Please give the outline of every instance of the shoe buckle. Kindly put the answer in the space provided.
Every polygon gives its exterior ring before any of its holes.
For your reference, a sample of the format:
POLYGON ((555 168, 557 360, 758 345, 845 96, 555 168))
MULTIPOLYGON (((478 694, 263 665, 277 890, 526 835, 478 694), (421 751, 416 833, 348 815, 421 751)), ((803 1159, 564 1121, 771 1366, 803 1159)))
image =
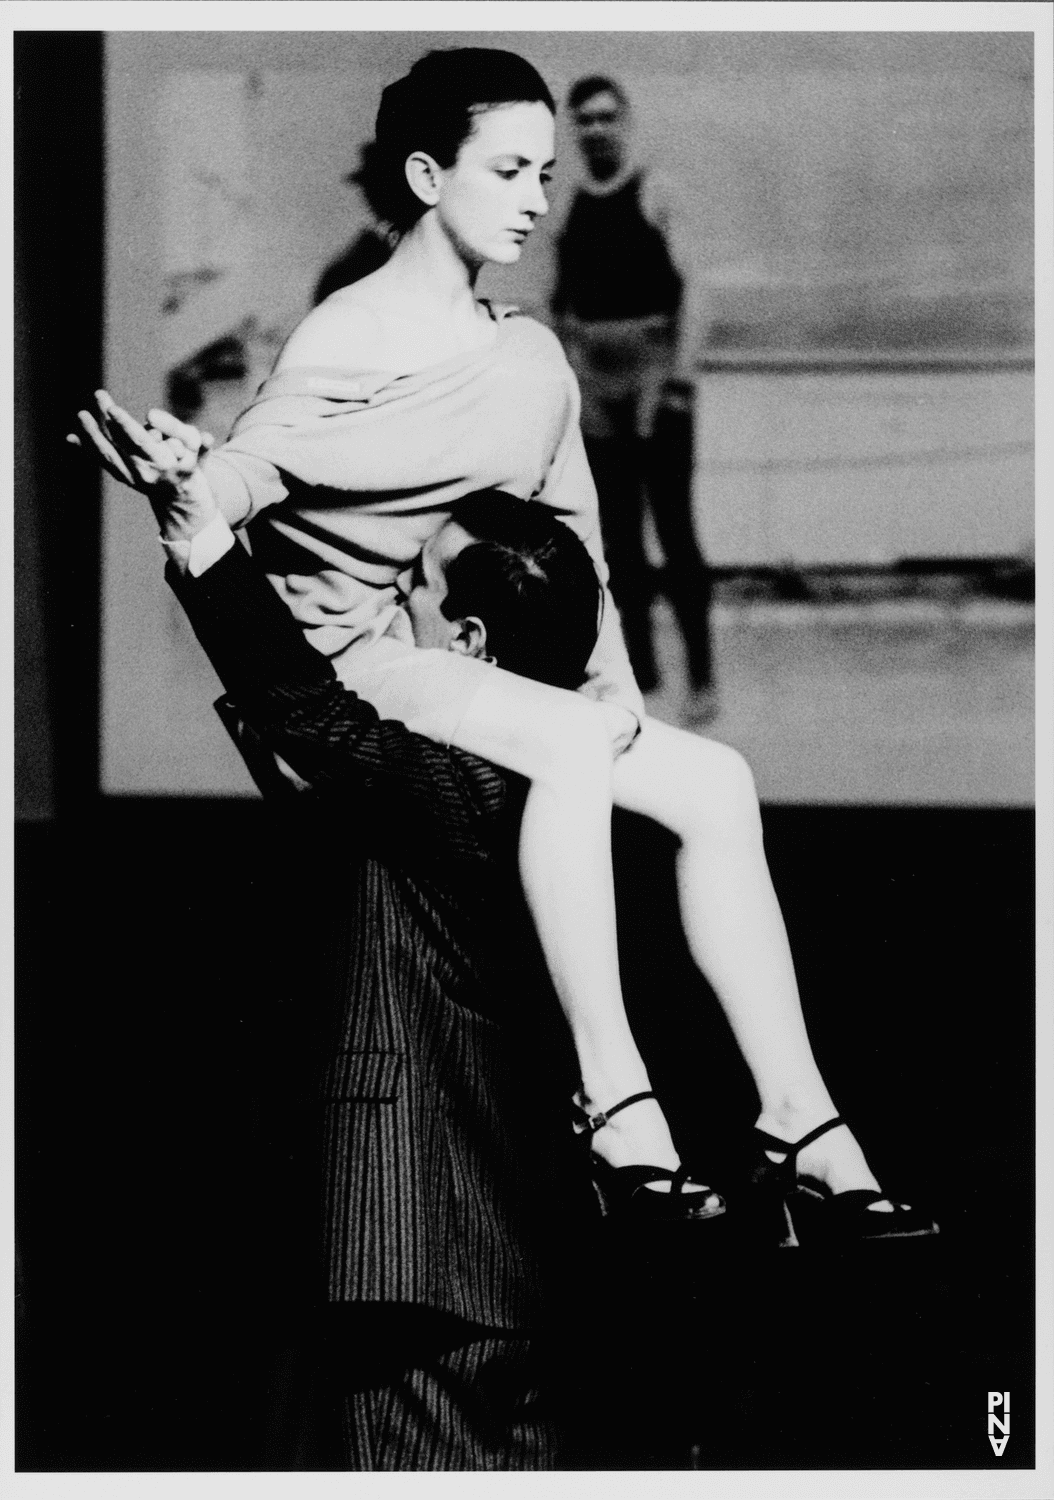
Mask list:
POLYGON ((577 1115, 573 1122, 573 1129, 576 1134, 594 1134, 606 1125, 608 1121, 608 1116, 602 1112, 595 1115, 590 1115, 576 1105, 577 1115))

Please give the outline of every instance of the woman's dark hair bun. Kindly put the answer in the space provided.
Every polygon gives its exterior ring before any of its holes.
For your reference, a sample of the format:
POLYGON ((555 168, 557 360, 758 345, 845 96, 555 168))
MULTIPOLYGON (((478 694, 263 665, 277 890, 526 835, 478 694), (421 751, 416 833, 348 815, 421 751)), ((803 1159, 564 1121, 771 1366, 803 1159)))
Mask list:
POLYGON ((410 228, 426 209, 406 181, 405 162, 414 151, 426 151, 443 168, 452 166, 461 146, 472 132, 475 114, 505 104, 542 102, 554 115, 557 109, 550 91, 536 68, 519 55, 499 49, 463 48, 432 51, 416 62, 407 75, 384 88, 376 122, 374 140, 364 148, 354 177, 376 217, 401 233, 410 228))

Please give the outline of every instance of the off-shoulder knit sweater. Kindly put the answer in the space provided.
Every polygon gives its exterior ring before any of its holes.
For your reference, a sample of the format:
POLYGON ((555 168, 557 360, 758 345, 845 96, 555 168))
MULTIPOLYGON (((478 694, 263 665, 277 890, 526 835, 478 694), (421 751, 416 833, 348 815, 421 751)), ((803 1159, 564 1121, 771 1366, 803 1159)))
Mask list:
POLYGON ((233 525, 246 525, 254 555, 315 646, 332 658, 376 625, 376 615, 392 601, 391 587, 444 522, 458 498, 490 486, 554 509, 587 545, 605 586, 604 619, 584 690, 598 700, 619 702, 641 719, 643 710, 607 587, 595 492, 580 433, 578 384, 553 333, 510 308, 490 309, 498 327, 492 344, 403 376, 363 369, 289 369, 271 377, 236 423, 227 442, 203 461, 222 512, 233 525))

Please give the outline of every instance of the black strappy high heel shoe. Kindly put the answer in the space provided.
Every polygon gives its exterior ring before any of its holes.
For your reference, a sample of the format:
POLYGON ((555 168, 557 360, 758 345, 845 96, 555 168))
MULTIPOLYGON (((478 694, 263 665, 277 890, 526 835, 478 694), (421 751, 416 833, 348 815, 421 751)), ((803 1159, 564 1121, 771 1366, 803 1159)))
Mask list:
POLYGON ((842 1117, 834 1117, 791 1143, 755 1128, 759 1157, 751 1179, 755 1192, 768 1207, 781 1247, 797 1247, 800 1243, 825 1242, 831 1244, 924 1237, 937 1234, 940 1230, 929 1214, 891 1199, 881 1191, 862 1189, 834 1193, 822 1182, 797 1177, 797 1158, 800 1151, 823 1135, 846 1123, 842 1117), (872 1204, 891 1202, 891 1211, 873 1211, 872 1204), (783 1160, 775 1163, 764 1153, 770 1151, 783 1153, 783 1160))
POLYGON ((636 1103, 657 1097, 650 1090, 627 1097, 603 1112, 591 1115, 576 1104, 575 1132, 586 1137, 589 1147, 589 1167, 602 1215, 644 1223, 701 1221, 725 1214, 726 1205, 722 1197, 691 1177, 683 1165, 673 1172, 649 1165, 632 1165, 620 1168, 613 1167, 591 1150, 591 1138, 618 1112, 636 1103), (669 1182, 669 1191, 654 1191, 648 1183, 669 1182), (685 1192, 687 1185, 701 1190, 685 1192))

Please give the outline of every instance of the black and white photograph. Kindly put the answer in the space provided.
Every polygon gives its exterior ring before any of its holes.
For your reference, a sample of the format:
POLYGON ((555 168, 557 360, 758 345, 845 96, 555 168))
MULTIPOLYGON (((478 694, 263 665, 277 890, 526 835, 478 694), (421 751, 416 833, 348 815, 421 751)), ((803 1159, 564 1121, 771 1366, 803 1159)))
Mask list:
POLYGON ((251 4, 12 4, 14 742, 12 1038, 14 1349, 7 1470, 17 1494, 357 1494, 361 1474, 528 1473, 591 1497, 667 1483, 688 1496, 1052 1497, 1051 1421, 1051 484, 1051 5, 251 4))

